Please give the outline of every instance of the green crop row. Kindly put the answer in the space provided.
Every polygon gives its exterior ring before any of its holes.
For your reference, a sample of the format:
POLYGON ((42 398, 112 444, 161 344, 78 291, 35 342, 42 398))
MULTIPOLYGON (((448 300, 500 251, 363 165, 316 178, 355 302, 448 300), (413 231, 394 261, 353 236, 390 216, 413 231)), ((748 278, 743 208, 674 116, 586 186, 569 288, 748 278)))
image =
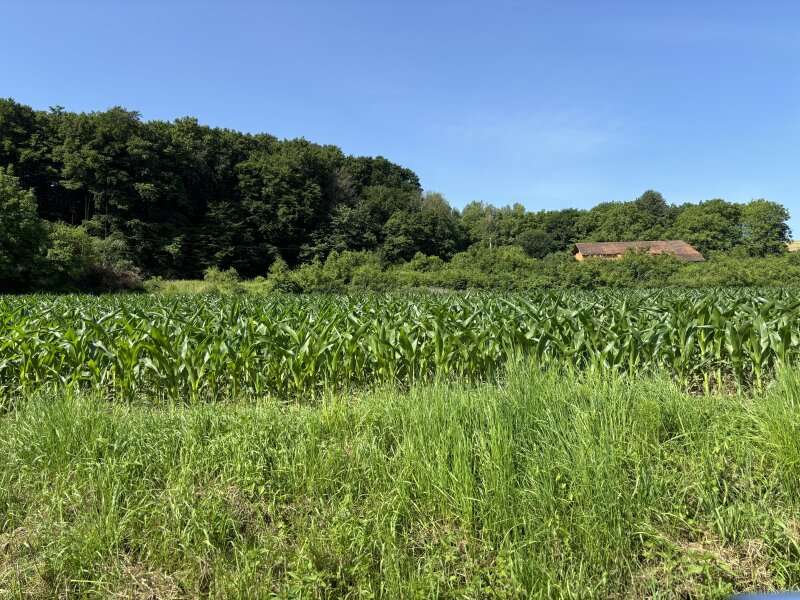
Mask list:
POLYGON ((523 294, 311 296, 274 295, 259 297, 201 296, 167 298, 155 296, 0 296, 0 387, 6 395, 52 382, 104 389, 126 399, 140 394, 165 399, 216 399, 240 395, 274 394, 299 397, 333 387, 346 388, 380 382, 409 383, 446 376, 486 381, 497 376, 509 361, 524 357, 544 367, 615 372, 633 376, 643 371, 667 370, 684 385, 704 389, 762 387, 778 366, 800 362, 800 301, 785 291, 724 290, 674 291, 579 292, 523 294))

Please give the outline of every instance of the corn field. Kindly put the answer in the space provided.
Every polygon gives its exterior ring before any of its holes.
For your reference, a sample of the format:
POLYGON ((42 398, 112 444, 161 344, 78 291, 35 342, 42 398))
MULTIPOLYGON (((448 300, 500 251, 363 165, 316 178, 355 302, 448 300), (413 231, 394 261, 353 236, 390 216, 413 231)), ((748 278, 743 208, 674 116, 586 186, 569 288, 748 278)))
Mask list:
POLYGON ((189 296, 170 298, 155 296, 0 296, 0 389, 5 396, 53 383, 99 388, 125 400, 140 396, 173 400, 195 400, 271 394, 297 398, 331 388, 345 389, 380 382, 407 383, 439 377, 459 377, 477 381, 497 378, 508 361, 524 358, 543 368, 556 367, 571 371, 613 371, 628 375, 665 369, 684 385, 707 391, 728 386, 762 388, 780 365, 797 363, 800 356, 800 301, 785 291, 711 290, 691 291, 509 294, 317 296, 189 296))

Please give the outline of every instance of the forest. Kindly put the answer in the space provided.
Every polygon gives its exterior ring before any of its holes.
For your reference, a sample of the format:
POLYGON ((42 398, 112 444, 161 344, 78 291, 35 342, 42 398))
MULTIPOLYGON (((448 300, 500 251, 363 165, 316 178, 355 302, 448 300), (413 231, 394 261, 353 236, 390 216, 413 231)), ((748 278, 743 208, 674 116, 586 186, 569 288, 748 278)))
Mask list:
MULTIPOLYGON (((629 201, 602 202, 589 209, 529 210, 520 204, 500 207, 475 200, 458 211, 439 193, 424 191, 417 174, 382 157, 352 157, 333 145, 319 145, 303 139, 282 140, 268 134, 252 134, 205 126, 190 116, 169 122, 143 120, 138 113, 118 106, 101 112, 73 113, 58 106, 42 112, 11 99, 0 99, 0 289, 7 291, 120 289, 140 287, 145 280, 199 279, 208 272, 246 278, 271 276, 283 286, 298 289, 325 289, 324 266, 343 262, 363 268, 384 287, 431 285, 446 287, 529 287, 557 285, 561 271, 570 269, 575 283, 626 283, 616 276, 623 266, 567 266, 569 249, 577 241, 684 239, 712 260, 702 266, 683 267, 667 260, 632 259, 634 275, 645 264, 647 273, 667 269, 678 284, 711 274, 709 284, 770 284, 772 280, 749 281, 763 259, 784 286, 788 282, 781 277, 790 233, 786 208, 763 198, 740 204, 716 198, 696 203, 671 203, 652 189, 629 201), (491 278, 486 269, 542 275, 491 278), (728 273, 747 264, 750 275, 728 273), (424 273, 449 272, 438 279, 424 273)), ((635 275, 633 283, 649 282, 635 275)))

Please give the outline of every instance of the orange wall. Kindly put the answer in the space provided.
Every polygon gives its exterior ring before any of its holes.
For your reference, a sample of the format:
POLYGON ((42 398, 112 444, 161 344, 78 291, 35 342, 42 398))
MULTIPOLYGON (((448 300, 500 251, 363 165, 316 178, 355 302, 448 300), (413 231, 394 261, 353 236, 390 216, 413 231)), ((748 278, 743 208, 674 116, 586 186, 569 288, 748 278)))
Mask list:
MULTIPOLYGON (((621 260, 624 256, 620 254, 612 256, 608 255, 600 256, 596 256, 590 257, 594 259, 609 260, 621 260)), ((586 258, 578 251, 574 256, 577 261, 584 261, 586 258)))

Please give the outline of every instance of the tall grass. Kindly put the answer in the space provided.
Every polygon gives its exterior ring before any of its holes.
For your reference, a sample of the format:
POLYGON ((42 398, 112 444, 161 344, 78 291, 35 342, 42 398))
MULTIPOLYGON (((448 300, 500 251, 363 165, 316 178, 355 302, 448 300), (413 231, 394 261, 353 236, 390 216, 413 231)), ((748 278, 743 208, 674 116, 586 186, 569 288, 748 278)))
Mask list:
POLYGON ((800 443, 800 375, 787 370, 774 387, 756 398, 685 395, 667 378, 633 380, 593 375, 570 381, 521 365, 510 372, 503 387, 422 383, 401 394, 393 386, 357 395, 329 395, 320 405, 284 404, 271 400, 161 407, 113 404, 90 394, 44 389, 18 402, 0 421, 0 595, 44 597, 212 597, 493 598, 722 597, 736 590, 800 587, 800 443))

